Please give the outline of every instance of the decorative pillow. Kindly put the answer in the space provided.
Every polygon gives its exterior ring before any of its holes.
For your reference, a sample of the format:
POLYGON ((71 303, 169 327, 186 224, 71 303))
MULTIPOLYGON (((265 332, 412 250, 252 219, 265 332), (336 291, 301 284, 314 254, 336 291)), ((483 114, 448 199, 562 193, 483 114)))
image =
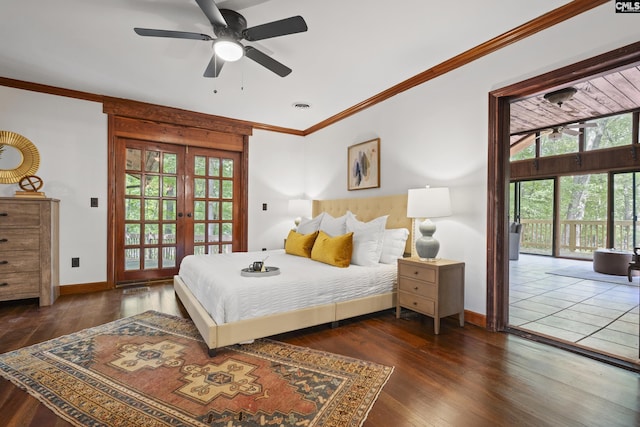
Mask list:
POLYGON ((320 230, 311 251, 311 259, 335 266, 344 268, 349 266, 351 261, 353 245, 353 233, 349 233, 338 236, 332 237, 320 230))
POLYGON ((356 265, 369 266, 377 265, 379 263, 382 251, 382 241, 388 215, 384 215, 366 223, 359 221, 351 216, 347 216, 347 232, 353 232, 353 253, 351 258, 351 262, 356 265))
POLYGON ((318 231, 303 235, 293 230, 290 230, 285 243, 285 252, 288 254, 309 258, 311 257, 311 252, 315 241, 318 235, 318 231))
POLYGON ((409 231, 405 228, 399 228, 397 229, 385 229, 383 235, 382 254, 381 252, 380 263, 389 264, 395 264, 398 258, 402 258, 405 250, 406 241, 409 235, 409 231))
POLYGON ((315 232, 319 230, 322 219, 325 214, 324 212, 318 215, 314 218, 311 219, 307 218, 303 218, 297 228, 296 231, 301 234, 307 234, 315 232))
POLYGON ((323 231, 330 236, 337 236, 342 235, 346 233, 346 221, 347 217, 350 212, 340 217, 336 218, 325 212, 321 221, 319 230, 323 231))

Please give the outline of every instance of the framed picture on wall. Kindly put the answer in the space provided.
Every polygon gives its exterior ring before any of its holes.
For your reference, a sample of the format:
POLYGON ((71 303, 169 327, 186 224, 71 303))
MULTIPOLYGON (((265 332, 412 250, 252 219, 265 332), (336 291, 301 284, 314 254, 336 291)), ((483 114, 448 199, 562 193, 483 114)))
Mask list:
POLYGON ((380 139, 378 138, 348 147, 348 191, 380 187, 380 139))

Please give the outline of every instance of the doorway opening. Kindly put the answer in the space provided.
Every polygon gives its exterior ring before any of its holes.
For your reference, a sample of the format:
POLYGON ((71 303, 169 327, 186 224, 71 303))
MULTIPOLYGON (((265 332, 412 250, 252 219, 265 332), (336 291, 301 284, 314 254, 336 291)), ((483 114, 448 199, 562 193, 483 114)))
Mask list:
MULTIPOLYGON (((511 105, 514 101, 599 77, 614 70, 631 69, 635 72, 640 61, 640 42, 599 56, 495 91, 490 94, 489 174, 487 235, 488 253, 487 276, 487 327, 492 330, 516 332, 510 323, 510 309, 510 264, 508 238, 509 225, 516 217, 509 211, 516 187, 515 182, 542 179, 555 179, 559 182, 561 176, 573 177, 587 173, 633 172, 640 169, 640 162, 635 154, 638 146, 638 125, 634 123, 633 139, 628 147, 611 147, 599 152, 585 150, 584 141, 578 141, 578 153, 566 153, 560 156, 561 160, 539 157, 540 148, 530 149, 530 153, 539 156, 521 162, 517 165, 511 164, 510 157, 512 153, 511 116, 511 105), (553 162, 563 162, 568 168, 562 173, 553 173, 548 170, 553 162), (525 179, 522 170, 527 169, 532 173, 525 179), (598 164, 598 168, 591 168, 592 164, 598 164)), ((572 345, 570 340, 555 338, 545 333, 529 331, 523 335, 612 363, 629 369, 638 370, 640 366, 637 359, 631 360, 586 349, 578 345, 572 345)), ((558 218, 554 217, 556 229, 551 252, 560 255, 562 232, 558 218)), ((615 238, 614 227, 616 221, 624 221, 614 216, 614 220, 606 220, 606 248, 615 238)), ((565 220, 565 239, 569 239, 571 225, 565 220)), ((538 141, 542 139, 535 135, 524 142, 538 141)), ((554 200, 557 205, 554 212, 558 212, 560 199, 557 195, 554 200)), ((607 209, 614 205, 610 199, 606 199, 607 209)), ((549 256, 534 255, 544 259, 560 259, 549 256)), ((531 274, 542 275, 543 271, 539 270, 531 274)), ((556 193, 561 184, 556 181, 556 193)), ((565 251, 573 252, 570 245, 565 251)), ((569 178, 563 178, 566 186, 569 178)), ((613 190, 607 193, 613 197, 613 190)), ((583 263, 591 261, 575 260, 583 263)), ((573 250, 580 249, 578 244, 573 250)), ((608 178, 613 183, 616 179, 608 178)))

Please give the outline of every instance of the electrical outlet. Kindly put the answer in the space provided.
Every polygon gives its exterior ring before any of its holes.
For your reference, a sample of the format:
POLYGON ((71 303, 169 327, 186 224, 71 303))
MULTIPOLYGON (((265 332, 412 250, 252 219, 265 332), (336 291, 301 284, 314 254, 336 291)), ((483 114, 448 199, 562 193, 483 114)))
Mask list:
POLYGON ((98 207, 98 198, 96 197, 92 197, 90 200, 90 207, 98 207))
POLYGON ((79 257, 75 257, 71 259, 71 267, 78 267, 80 266, 80 262, 79 257))
POLYGON ((267 211, 267 203, 263 203, 262 205, 262 209, 263 211, 267 211))
POLYGON ((266 248, 262 248, 262 251, 266 251, 268 249, 266 248))

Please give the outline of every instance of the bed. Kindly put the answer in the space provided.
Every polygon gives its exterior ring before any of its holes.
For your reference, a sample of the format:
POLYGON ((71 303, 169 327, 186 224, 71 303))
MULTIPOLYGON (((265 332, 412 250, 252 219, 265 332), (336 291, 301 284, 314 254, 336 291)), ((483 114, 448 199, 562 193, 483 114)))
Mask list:
MULTIPOLYGON (((184 259, 178 275, 174 276, 174 289, 209 349, 209 354, 213 355, 218 348, 280 333, 338 321, 395 307, 396 295, 396 265, 389 264, 371 268, 352 265, 348 268, 338 268, 308 259, 286 254, 283 249, 264 252, 250 252, 204 256, 189 256, 184 259), (281 274, 269 277, 240 277, 240 269, 265 256, 269 256, 265 264, 277 266, 281 269, 281 274), (209 291, 214 284, 208 283, 215 278, 225 283, 215 298, 209 291), (322 278, 322 287, 315 286, 307 280, 301 280, 302 276, 309 278, 322 278), (355 291, 344 293, 344 280, 354 285, 355 291), (305 274, 297 276, 291 272, 297 269, 305 274), (290 258, 299 258, 295 266, 290 263, 290 258), (261 289, 269 289, 265 294, 261 289), (266 297, 272 297, 268 303, 266 297)), ((411 234, 412 228, 411 220, 406 217, 406 194, 400 195, 358 199, 319 200, 313 201, 313 218, 323 212, 337 218, 349 211, 354 213, 358 220, 366 222, 387 214, 386 229, 406 228, 411 234)), ((412 238, 410 234, 406 241, 405 252, 410 253, 412 238)))

